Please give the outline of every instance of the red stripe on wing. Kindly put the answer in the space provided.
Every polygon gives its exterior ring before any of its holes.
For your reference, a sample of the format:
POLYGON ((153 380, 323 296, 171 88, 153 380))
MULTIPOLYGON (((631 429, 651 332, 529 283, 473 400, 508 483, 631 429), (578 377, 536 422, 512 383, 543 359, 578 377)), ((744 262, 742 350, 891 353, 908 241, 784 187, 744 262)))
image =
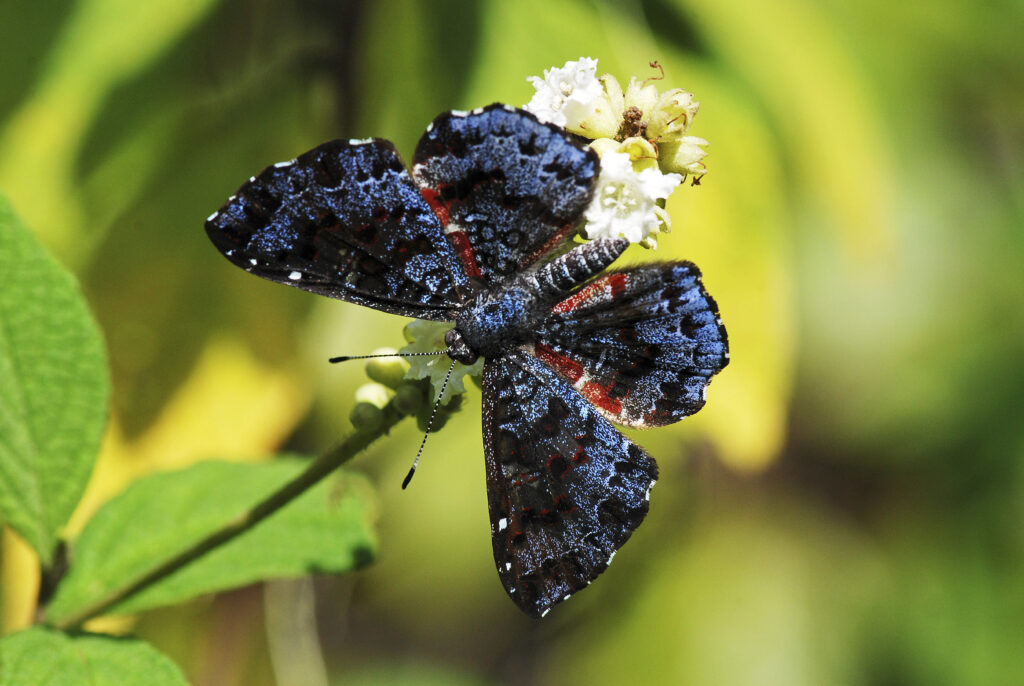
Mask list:
POLYGON ((432 188, 421 188, 420 193, 434 212, 443 227, 447 227, 450 220, 449 207, 447 203, 442 199, 439 191, 432 188))
POLYGON ((557 352, 550 347, 542 343, 535 344, 535 355, 541 360, 553 368, 567 378, 570 382, 575 383, 582 377, 584 371, 581 364, 557 352))
POLYGON ((594 382, 589 381, 584 383, 583 387, 581 391, 584 397, 597 407, 604 410, 614 416, 619 416, 622 411, 622 405, 621 400, 611 397, 610 394, 611 387, 594 382))
POLYGON ((444 228, 449 241, 455 250, 468 276, 472 278, 481 278, 481 271, 471 244, 465 232, 457 230, 449 230, 450 216, 450 202, 444 200, 439 189, 427 188, 421 188, 420 193, 429 205, 444 228))
POLYGON ((606 295, 612 300, 624 291, 628 278, 627 273, 617 272, 600 278, 570 296, 553 307, 552 311, 556 313, 565 313, 576 309, 582 305, 600 296, 606 295))
POLYGON ((458 255, 468 276, 472 278, 481 278, 481 271, 471 244, 466 234, 462 231, 450 231, 446 235, 458 255))

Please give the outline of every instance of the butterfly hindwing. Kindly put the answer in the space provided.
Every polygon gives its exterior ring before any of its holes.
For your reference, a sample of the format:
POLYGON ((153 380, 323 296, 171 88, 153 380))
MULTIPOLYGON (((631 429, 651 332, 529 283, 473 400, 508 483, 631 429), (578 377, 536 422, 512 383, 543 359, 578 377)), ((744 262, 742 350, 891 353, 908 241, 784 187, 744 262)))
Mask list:
POLYGON ((610 420, 638 428, 670 424, 698 411, 704 405, 706 388, 712 376, 728 364, 728 341, 715 303, 702 286, 700 270, 689 262, 647 265, 606 274, 588 283, 556 306, 540 328, 534 354, 561 373, 610 420))
POLYGON ((438 116, 421 139, 413 159, 413 175, 436 212, 469 275, 490 283, 518 272, 566 241, 590 201, 599 168, 598 155, 552 124, 541 123, 531 113, 497 104, 470 113, 450 112, 438 116))
POLYGON ((511 598, 526 612, 537 618, 602 574, 618 548, 622 546, 647 513, 650 488, 658 477, 655 461, 613 427, 601 414, 562 378, 543 363, 521 351, 486 361, 482 386, 484 390, 483 425, 489 507, 494 555, 500 578, 511 598))
POLYGON ((249 180, 206 223, 206 230, 216 247, 236 265, 263 278, 392 313, 429 319, 450 320, 457 306, 470 292, 468 279, 431 208, 416 189, 392 144, 380 138, 362 141, 330 141, 290 161, 274 165, 249 180))

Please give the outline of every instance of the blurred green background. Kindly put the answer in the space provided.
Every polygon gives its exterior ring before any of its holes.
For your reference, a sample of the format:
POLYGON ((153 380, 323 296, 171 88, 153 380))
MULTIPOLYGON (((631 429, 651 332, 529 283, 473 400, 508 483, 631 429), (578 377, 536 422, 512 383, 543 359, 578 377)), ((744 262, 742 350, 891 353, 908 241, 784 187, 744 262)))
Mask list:
MULTIPOLYGON (((700 2, 689 0, 467 2, 463 1, 54 0, 0 3, 0 189, 55 254, 78 275, 107 336, 115 391, 111 431, 72 535, 98 504, 140 474, 213 456, 246 459, 286 449, 319 452, 342 437, 362 368, 327 366, 326 357, 403 344, 401 319, 264 282, 230 266, 207 241, 202 223, 249 175, 331 138, 386 136, 408 157, 425 125, 442 110, 530 100, 526 77, 584 55, 624 81, 660 61, 669 86, 692 90, 703 105, 691 132, 712 142, 703 184, 677 191, 669 205, 675 229, 654 255, 637 249, 627 259, 686 258, 699 263, 731 335, 732 363, 710 386, 708 407, 690 420, 637 437, 662 466, 650 516, 599 582, 540 622, 527 619, 507 598, 492 567, 476 388, 462 412, 431 440, 410 490, 398 489, 420 436, 410 421, 354 463, 379 484, 380 560, 356 576, 265 584, 102 627, 138 633, 175 658, 195 684, 622 684, 1024 684, 1024 153, 1024 6, 1017 2, 835 0, 700 2)), ((12 534, 3 543, 3 621, 8 630, 24 624, 34 586, 32 560, 12 534)))

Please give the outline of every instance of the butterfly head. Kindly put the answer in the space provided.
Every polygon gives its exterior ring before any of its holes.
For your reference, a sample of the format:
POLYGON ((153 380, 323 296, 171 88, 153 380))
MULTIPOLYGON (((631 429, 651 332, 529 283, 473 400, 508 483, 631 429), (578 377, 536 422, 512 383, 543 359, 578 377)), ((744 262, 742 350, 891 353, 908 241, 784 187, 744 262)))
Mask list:
POLYGON ((447 354, 453 360, 468 366, 475 363, 479 355, 471 349, 460 332, 454 328, 446 332, 444 340, 448 348, 447 354))

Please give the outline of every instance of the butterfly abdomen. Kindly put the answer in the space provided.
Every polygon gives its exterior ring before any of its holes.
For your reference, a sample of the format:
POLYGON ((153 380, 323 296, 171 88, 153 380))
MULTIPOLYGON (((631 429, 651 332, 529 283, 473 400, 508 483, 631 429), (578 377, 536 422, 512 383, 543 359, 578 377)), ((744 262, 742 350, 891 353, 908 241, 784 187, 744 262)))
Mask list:
POLYGON ((572 290, 581 285, 613 263, 629 245, 628 240, 622 238, 596 240, 582 245, 542 266, 534 272, 526 274, 524 278, 534 290, 541 294, 546 303, 553 304, 565 297, 572 290))

